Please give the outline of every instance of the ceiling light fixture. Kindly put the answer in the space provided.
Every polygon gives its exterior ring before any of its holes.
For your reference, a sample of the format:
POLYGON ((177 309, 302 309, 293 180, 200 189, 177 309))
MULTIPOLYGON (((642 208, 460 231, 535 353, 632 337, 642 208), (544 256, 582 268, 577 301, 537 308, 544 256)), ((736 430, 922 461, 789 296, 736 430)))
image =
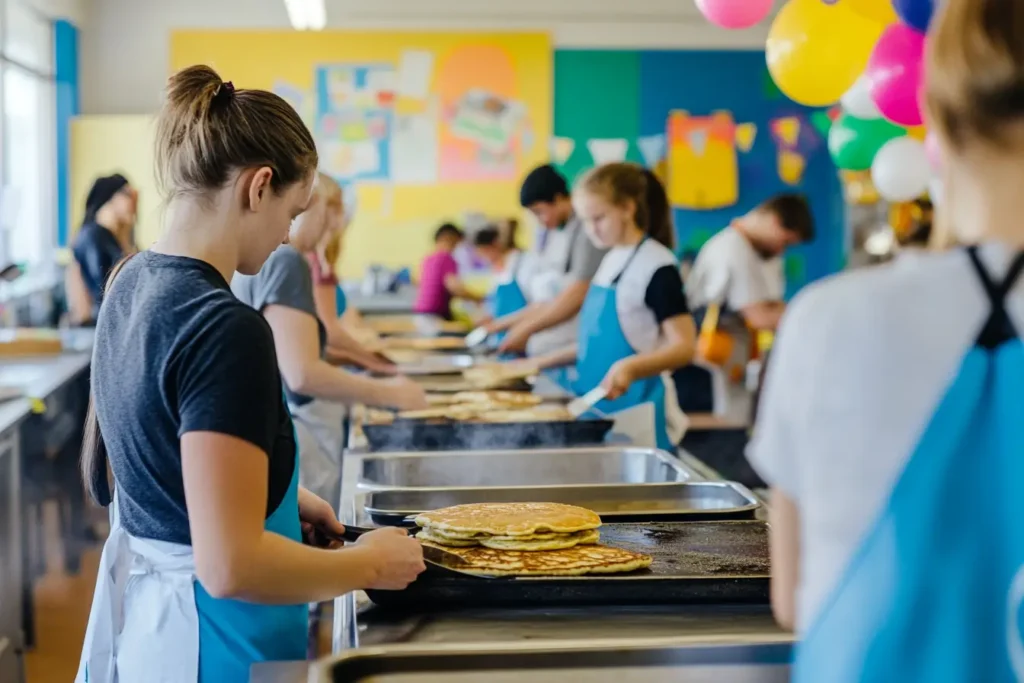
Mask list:
POLYGON ((323 30, 326 25, 326 12, 324 0, 284 0, 290 23, 295 30, 323 30))

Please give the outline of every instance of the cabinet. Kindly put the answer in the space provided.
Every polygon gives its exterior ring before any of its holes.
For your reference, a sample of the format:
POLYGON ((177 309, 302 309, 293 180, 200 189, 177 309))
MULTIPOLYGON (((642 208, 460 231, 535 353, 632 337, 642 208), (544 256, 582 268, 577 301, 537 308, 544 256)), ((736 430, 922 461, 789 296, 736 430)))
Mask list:
POLYGON ((22 580, 23 564, 21 534, 20 474, 17 429, 12 429, 0 436, 0 683, 18 683, 23 681, 22 658, 23 635, 22 630, 23 605, 22 600, 23 584, 22 580))

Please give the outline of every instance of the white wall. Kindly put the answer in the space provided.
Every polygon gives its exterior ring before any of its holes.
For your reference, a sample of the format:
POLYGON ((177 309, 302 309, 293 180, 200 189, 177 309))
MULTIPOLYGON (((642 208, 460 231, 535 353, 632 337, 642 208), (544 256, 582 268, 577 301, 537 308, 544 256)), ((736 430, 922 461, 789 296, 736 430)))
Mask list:
MULTIPOLYGON (((768 23, 750 31, 730 32, 711 27, 697 12, 693 0, 327 0, 329 27, 338 29, 551 30, 557 47, 600 48, 763 48, 768 23)), ((168 67, 169 35, 173 29, 289 29, 283 0, 35 0, 39 2, 86 2, 81 36, 82 104, 84 114, 146 113, 155 110, 168 67)))

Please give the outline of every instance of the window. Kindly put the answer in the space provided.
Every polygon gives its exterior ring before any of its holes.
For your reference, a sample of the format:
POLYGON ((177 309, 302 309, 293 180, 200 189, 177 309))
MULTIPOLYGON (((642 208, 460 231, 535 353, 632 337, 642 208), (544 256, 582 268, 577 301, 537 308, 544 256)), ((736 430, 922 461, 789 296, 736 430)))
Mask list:
POLYGON ((0 104, 3 165, 0 175, 0 262, 33 264, 47 260, 54 247, 56 234, 55 121, 52 30, 51 22, 31 7, 28 0, 1 0, 3 30, 0 45, 0 104))

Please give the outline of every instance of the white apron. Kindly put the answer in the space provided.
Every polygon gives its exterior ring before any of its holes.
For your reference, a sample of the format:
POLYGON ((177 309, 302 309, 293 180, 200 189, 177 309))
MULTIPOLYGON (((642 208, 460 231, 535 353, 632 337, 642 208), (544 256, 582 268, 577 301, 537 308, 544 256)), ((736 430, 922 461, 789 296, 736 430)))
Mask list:
POLYGON ((340 504, 342 463, 342 455, 344 447, 344 425, 347 409, 343 403, 315 399, 301 406, 289 405, 295 428, 299 457, 299 484, 327 502, 336 510, 340 504))
MULTIPOLYGON (((573 221, 561 231, 549 233, 548 238, 540 255, 540 262, 537 272, 531 274, 527 294, 529 302, 548 302, 558 297, 576 279, 570 274, 572 253, 577 240, 588 239, 580 223, 573 221)), ((532 357, 544 355, 571 345, 575 342, 578 328, 577 316, 563 323, 532 335, 527 343, 527 355, 532 357)))
POLYGON ((189 683, 197 681, 199 673, 199 620, 194 594, 195 566, 191 546, 132 537, 120 525, 117 498, 115 494, 111 512, 111 531, 102 551, 97 582, 75 683, 189 683))

